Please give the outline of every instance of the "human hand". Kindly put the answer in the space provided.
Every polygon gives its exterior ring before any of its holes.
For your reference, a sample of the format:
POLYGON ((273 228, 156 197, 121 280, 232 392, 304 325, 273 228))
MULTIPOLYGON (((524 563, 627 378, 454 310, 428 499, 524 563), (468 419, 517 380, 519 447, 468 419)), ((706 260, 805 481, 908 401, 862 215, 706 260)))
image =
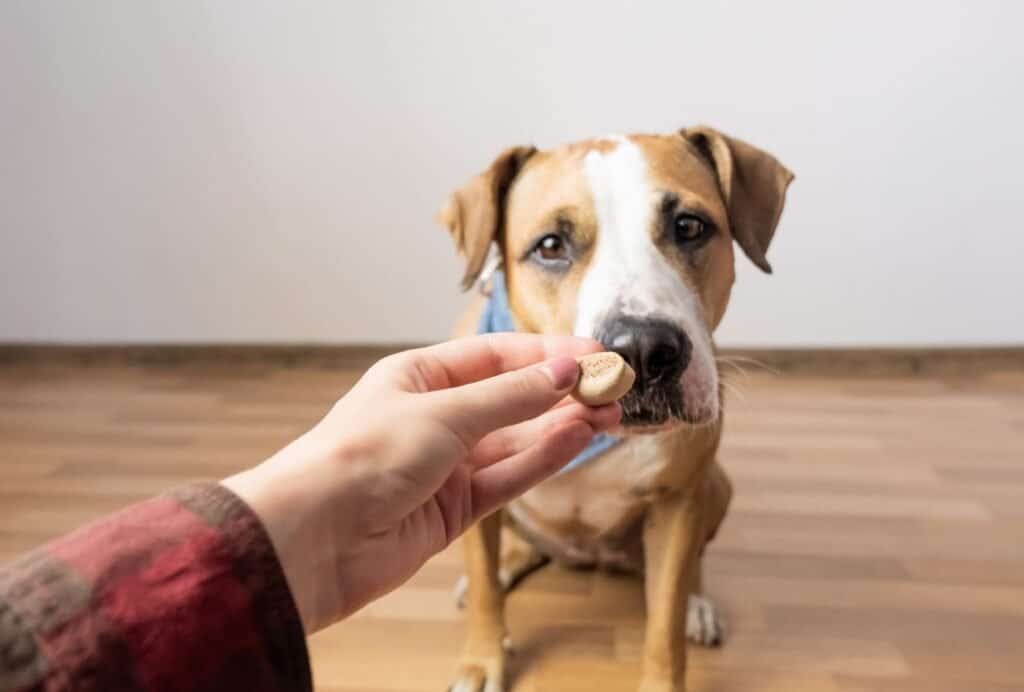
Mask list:
POLYGON ((561 468, 587 445, 594 434, 617 424, 622 413, 617 403, 593 409, 566 398, 579 375, 574 356, 602 350, 599 344, 586 338, 502 334, 472 337, 396 354, 377 362, 313 429, 259 466, 222 482, 247 502, 262 519, 276 549, 308 634, 339 620, 404 582, 429 558, 444 548, 475 522, 561 468))

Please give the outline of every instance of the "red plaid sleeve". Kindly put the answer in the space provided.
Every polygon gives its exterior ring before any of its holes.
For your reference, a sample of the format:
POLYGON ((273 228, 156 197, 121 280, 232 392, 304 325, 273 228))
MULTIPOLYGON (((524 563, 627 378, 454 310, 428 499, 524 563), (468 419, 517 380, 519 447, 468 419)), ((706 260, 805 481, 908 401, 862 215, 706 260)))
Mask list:
POLYGON ((273 548, 259 520, 241 500, 218 484, 188 487, 133 506, 42 547, 0 571, 0 692, 165 692, 244 690, 255 692, 312 691, 309 661, 300 618, 273 548))

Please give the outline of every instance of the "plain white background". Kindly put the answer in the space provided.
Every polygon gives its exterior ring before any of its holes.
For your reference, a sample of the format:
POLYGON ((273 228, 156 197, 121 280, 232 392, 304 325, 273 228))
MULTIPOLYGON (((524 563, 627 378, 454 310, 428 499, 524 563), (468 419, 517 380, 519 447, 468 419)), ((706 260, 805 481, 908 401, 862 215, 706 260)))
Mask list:
POLYGON ((1024 233, 1021 207, 1024 152, 1024 2, 447 2, 65 1, 8 0, 0 12, 0 341, 171 342, 398 342, 443 339, 463 298, 456 288, 460 270, 446 235, 431 219, 447 193, 512 143, 552 144, 610 132, 665 131, 703 121, 771 150, 798 174, 770 257, 777 274, 764 277, 742 260, 732 306, 718 337, 726 345, 998 344, 1024 342, 1024 233))

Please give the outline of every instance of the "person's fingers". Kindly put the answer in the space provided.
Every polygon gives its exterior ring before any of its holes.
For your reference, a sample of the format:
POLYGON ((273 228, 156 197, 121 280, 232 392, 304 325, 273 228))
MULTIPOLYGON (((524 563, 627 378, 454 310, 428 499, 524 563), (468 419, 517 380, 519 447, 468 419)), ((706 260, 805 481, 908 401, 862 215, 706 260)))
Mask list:
POLYGON ((594 340, 579 337, 510 333, 500 333, 468 337, 402 353, 392 359, 398 370, 406 375, 405 382, 417 391, 430 391, 460 386, 521 368, 560 356, 575 356, 602 351, 602 346, 594 340))
POLYGON ((534 365, 469 384, 423 395, 440 422, 444 423, 465 445, 468 452, 486 435, 496 430, 539 416, 559 402, 570 390, 579 376, 578 365, 572 357, 561 356, 546 361, 540 365, 534 365))
POLYGON ((597 432, 603 432, 615 426, 621 419, 621 407, 617 403, 595 408, 586 406, 570 399, 572 403, 562 404, 533 419, 495 431, 487 435, 477 444, 469 458, 470 465, 479 469, 512 456, 526 449, 554 430, 578 420, 586 423, 597 432))
POLYGON ((584 421, 574 421, 555 430, 528 448, 501 462, 496 463, 473 474, 471 481, 473 512, 476 518, 483 516, 520 495, 561 468, 584 449, 596 432, 584 421))

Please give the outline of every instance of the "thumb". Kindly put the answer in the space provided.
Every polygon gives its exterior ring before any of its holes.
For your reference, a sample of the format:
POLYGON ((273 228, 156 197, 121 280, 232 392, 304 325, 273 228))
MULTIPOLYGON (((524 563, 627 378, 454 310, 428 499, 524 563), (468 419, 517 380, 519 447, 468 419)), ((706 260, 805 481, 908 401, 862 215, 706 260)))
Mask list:
POLYGON ((560 356, 536 365, 509 372, 483 380, 430 394, 443 402, 441 406, 443 421, 471 447, 492 431, 539 416, 564 398, 575 384, 579 375, 579 366, 573 357, 560 356))

